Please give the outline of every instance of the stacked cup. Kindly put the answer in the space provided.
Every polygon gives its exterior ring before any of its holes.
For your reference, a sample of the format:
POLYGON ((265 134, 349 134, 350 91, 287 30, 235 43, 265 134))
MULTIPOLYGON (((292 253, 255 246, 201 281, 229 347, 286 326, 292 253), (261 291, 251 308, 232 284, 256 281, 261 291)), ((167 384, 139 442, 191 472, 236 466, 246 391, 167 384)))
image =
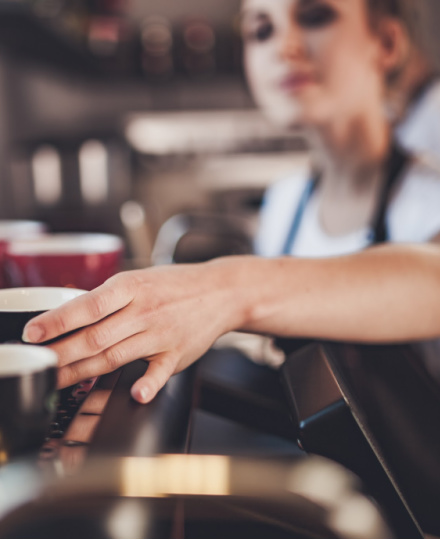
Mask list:
POLYGON ((80 233, 76 234, 47 234, 43 224, 32 222, 0 222, 0 464, 22 455, 35 452, 40 449, 55 414, 57 401, 56 384, 56 355, 50 348, 25 344, 22 340, 23 328, 29 320, 43 312, 57 307, 98 286, 122 268, 123 242, 119 237, 107 234, 80 233))
POLYGON ((86 292, 74 289, 49 287, 45 288, 30 287, 32 288, 14 288, 0 290, 0 464, 14 457, 37 451, 41 446, 49 430, 56 408, 56 372, 57 356, 53 351, 46 347, 23 344, 22 335, 25 324, 32 318, 43 312, 60 306, 86 292))
POLYGON ((44 233, 46 231, 46 227, 42 222, 19 220, 0 220, 0 289, 7 286, 7 281, 5 277, 4 264, 6 251, 10 242, 19 239, 29 239, 37 237, 44 233))

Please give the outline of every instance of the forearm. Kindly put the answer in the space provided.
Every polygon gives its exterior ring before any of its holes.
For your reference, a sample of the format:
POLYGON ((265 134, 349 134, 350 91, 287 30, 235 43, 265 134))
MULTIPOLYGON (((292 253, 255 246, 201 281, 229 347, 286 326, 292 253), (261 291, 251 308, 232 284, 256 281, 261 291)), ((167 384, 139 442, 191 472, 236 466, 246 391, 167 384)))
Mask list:
POLYGON ((220 260, 213 264, 229 265, 230 278, 233 282, 233 320, 238 321, 240 330, 286 337, 315 337, 328 339, 373 342, 417 340, 440 336, 440 246, 433 244, 420 246, 386 245, 370 249, 350 256, 326 259, 299 259, 293 258, 265 259, 249 257, 239 257, 220 260))
POLYGON ((419 340, 440 335, 440 248, 434 244, 419 247, 389 246, 371 249, 355 255, 331 259, 265 259, 254 257, 228 257, 201 264, 168 266, 122 273, 113 277, 100 287, 34 319, 25 328, 24 339, 33 343, 41 343, 65 335, 51 345, 59 357, 58 383, 62 387, 111 371, 135 359, 148 358, 150 363, 146 375, 137 381, 131 390, 134 398, 143 403, 150 401, 173 373, 183 369, 205 353, 217 338, 233 329, 278 336, 309 337, 370 342, 419 340))

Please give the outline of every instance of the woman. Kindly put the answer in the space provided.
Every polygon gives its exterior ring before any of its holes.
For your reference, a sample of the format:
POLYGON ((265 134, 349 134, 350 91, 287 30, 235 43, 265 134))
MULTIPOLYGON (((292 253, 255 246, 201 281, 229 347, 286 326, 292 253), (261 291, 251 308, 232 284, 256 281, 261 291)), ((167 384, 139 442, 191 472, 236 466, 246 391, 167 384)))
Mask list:
MULTIPOLYGON (((86 327, 51 346, 60 357, 59 386, 65 386, 94 375, 105 373, 137 358, 146 357, 150 362, 147 373, 133 385, 132 396, 141 403, 149 402, 172 374, 184 368, 201 356, 219 336, 233 329, 283 337, 311 337, 368 342, 382 342, 432 338, 440 335, 440 247, 435 243, 440 223, 421 244, 386 244, 353 254, 324 258, 276 257, 228 257, 201 264, 164 267, 121 273, 90 293, 33 320, 25 329, 24 338, 31 342, 40 342, 81 327, 86 327)), ((390 131, 382 112, 387 79, 398 66, 405 31, 391 0, 389 10, 383 11, 384 1, 351 0, 245 0, 243 8, 243 26, 248 74, 257 100, 262 106, 268 106, 272 115, 290 125, 300 123, 307 127, 319 159, 319 182, 313 194, 317 199, 319 220, 328 236, 338 238, 368 229, 376 210, 376 202, 385 182, 383 173, 390 146, 390 131)), ((432 187, 433 176, 426 172, 426 184, 432 187)))
MULTIPOLYGON (((328 3, 309 2, 298 8, 296 19, 299 27, 309 29, 302 45, 311 49, 318 33, 322 39, 320 53, 314 53, 314 67, 295 58, 299 50, 295 43, 278 55, 280 49, 287 40, 283 34, 294 36, 300 33, 290 31, 290 21, 286 16, 286 7, 277 2, 266 11, 250 9, 244 11, 244 31, 248 77, 260 106, 271 116, 287 125, 300 121, 305 127, 321 162, 312 178, 286 178, 275 184, 267 195, 262 216, 262 224, 256 243, 258 253, 267 256, 290 254, 302 256, 325 256, 346 254, 364 248, 384 233, 374 229, 381 226, 378 210, 382 201, 387 208, 385 238, 390 241, 421 242, 429 240, 440 228, 438 173, 406 155, 398 148, 393 147, 390 155, 390 132, 383 106, 391 85, 383 82, 400 78, 400 72, 406 71, 414 48, 409 39, 403 3, 385 1, 380 4, 382 11, 381 19, 374 2, 369 2, 371 23, 383 50, 373 52, 348 33, 361 30, 354 20, 345 34, 335 18, 339 14, 331 6, 337 6, 344 15, 344 2, 328 3), (365 68, 369 62, 383 63, 383 69, 375 72, 365 68), (364 111, 347 110, 354 98, 358 104, 363 103, 364 111), (392 198, 387 182, 396 183, 397 192, 392 198), (317 101, 310 106, 302 96, 307 94, 317 101), (320 77, 324 83, 314 85, 313 76, 320 77), (394 16, 385 18, 382 12, 387 9, 394 16), (331 46, 338 46, 334 54, 331 46), (291 109, 302 105, 302 110, 291 109), (260 65, 267 66, 263 73, 260 65), (310 85, 306 77, 312 77, 310 85), (311 113, 316 119, 308 118, 311 113)), ((258 6, 258 2, 247 2, 248 7, 258 6)))

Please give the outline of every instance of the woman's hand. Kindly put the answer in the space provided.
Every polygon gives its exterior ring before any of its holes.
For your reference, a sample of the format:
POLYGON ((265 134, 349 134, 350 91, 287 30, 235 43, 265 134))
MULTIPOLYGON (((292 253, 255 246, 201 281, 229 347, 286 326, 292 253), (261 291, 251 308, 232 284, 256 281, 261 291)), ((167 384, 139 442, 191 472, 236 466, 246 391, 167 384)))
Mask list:
POLYGON ((228 270, 220 265, 206 263, 191 265, 179 265, 126 272, 116 275, 95 290, 34 319, 26 326, 23 337, 27 342, 40 343, 77 330, 72 334, 50 345, 59 355, 58 385, 64 387, 94 376, 110 372, 135 359, 144 358, 150 362, 147 373, 135 383, 132 389, 132 396, 139 402, 148 403, 164 385, 171 375, 183 369, 200 357, 218 337, 240 324, 237 318, 237 296, 228 282, 228 270))
POLYGON ((109 372, 135 359, 146 358, 150 363, 147 373, 133 385, 132 396, 144 404, 152 399, 172 374, 183 369, 202 355, 218 337, 231 330, 240 330, 284 337, 302 337, 361 342, 395 342, 431 339, 440 335, 440 253, 438 245, 385 245, 347 256, 322 259, 297 259, 293 257, 266 259, 250 256, 228 257, 201 264, 171 266, 121 273, 93 291, 77 298, 57 309, 45 313, 29 322, 22 337, 28 342, 40 343, 76 330, 74 334, 62 338, 51 346, 60 356, 59 386, 64 387, 84 379, 109 372))

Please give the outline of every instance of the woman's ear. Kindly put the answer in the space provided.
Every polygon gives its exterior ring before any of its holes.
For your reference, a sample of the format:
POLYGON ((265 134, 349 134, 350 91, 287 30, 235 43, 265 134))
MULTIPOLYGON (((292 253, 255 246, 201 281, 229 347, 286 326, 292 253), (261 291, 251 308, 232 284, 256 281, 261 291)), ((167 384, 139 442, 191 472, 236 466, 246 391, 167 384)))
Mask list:
POLYGON ((380 66, 385 76, 392 77, 398 74, 404 66, 409 56, 411 47, 411 40, 407 30, 398 19, 391 17, 384 17, 381 21, 377 32, 381 49, 380 60, 380 66))

